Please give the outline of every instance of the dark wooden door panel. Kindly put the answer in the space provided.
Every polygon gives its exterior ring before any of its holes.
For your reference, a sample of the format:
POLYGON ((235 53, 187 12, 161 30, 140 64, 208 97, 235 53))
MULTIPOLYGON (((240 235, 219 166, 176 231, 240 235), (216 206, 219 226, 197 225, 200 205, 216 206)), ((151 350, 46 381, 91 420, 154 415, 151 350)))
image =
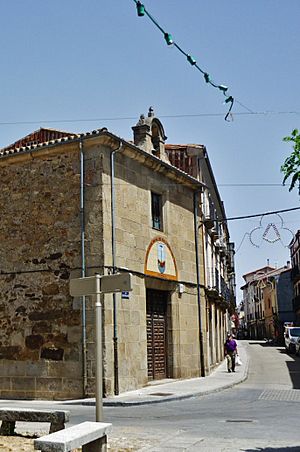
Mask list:
POLYGON ((166 335, 167 328, 166 327, 166 314, 167 300, 166 293, 161 291, 147 290, 147 347, 148 369, 148 375, 149 379, 159 379, 166 378, 167 374, 167 358, 166 335))

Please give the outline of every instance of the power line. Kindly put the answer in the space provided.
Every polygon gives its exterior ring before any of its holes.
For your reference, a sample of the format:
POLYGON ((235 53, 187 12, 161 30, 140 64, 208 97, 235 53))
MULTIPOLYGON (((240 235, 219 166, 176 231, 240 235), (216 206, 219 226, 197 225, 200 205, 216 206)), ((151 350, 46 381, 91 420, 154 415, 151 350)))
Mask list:
POLYGON ((253 111, 239 101, 237 99, 236 102, 250 113, 253 113, 253 111))
MULTIPOLYGON (((250 111, 250 110, 246 112, 235 112, 234 115, 237 116, 252 116, 259 115, 263 116, 276 115, 286 115, 291 114, 300 115, 300 111, 273 111, 269 110, 263 111, 250 111)), ((161 118, 175 118, 194 117, 198 117, 223 116, 223 113, 199 113, 195 114, 188 114, 166 115, 160 115, 161 118)))
POLYGON ((283 187, 283 184, 273 183, 232 183, 230 184, 218 184, 218 187, 258 187, 283 187))
MULTIPOLYGON (((283 187, 285 186, 281 183, 268 183, 270 184, 264 183, 239 183, 223 184, 221 183, 216 186, 221 187, 283 187)), ((162 183, 159 185, 164 186, 169 186, 173 187, 176 185, 184 185, 184 183, 176 182, 172 182, 168 183, 162 183)), ((119 182, 115 182, 117 186, 126 186, 126 183, 119 182)), ((211 185, 207 185, 207 187, 212 189, 215 188, 211 185)), ((103 185, 110 185, 109 181, 108 183, 103 183, 103 185)))
MULTIPOLYGON (((88 118, 72 118, 52 119, 48 120, 44 119, 42 120, 20 121, 6 121, 0 122, 0 126, 13 125, 28 125, 32 124, 55 123, 69 123, 90 122, 113 121, 136 120, 136 116, 129 116, 119 117, 110 117, 88 118)), ((239 115, 242 116, 252 116, 259 115, 263 116, 278 115, 300 115, 300 111, 258 111, 256 112, 236 112, 235 116, 239 115)), ((160 118, 175 118, 186 118, 209 117, 214 117, 223 116, 223 113, 198 113, 196 114, 186 114, 164 115, 160 115, 160 118)))
POLYGON ((295 207, 293 208, 280 210, 276 211, 266 212, 258 214, 249 215, 245 216, 235 217, 226 218, 222 220, 216 220, 220 222, 222 221, 226 221, 241 220, 250 218, 266 216, 276 214, 293 211, 298 210, 300 210, 300 207, 295 207))
POLYGON ((239 251, 246 237, 250 235, 248 232, 246 232, 243 237, 239 245, 235 251, 235 253, 236 255, 239 251))

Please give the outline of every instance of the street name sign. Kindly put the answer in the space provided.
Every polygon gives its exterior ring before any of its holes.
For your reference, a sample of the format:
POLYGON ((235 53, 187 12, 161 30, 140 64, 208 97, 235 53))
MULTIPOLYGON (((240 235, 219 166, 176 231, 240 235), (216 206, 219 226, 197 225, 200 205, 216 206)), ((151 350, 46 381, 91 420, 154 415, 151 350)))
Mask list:
POLYGON ((74 297, 83 296, 94 295, 98 293, 109 293, 127 291, 132 291, 132 277, 131 273, 117 273, 119 274, 105 275, 98 275, 93 276, 74 279, 70 280, 70 295, 74 297))
POLYGON ((107 293, 127 291, 132 291, 132 277, 131 273, 119 273, 121 274, 106 275, 101 277, 100 285, 101 287, 101 292, 103 293, 107 293))
POLYGON ((94 275, 96 276, 79 278, 70 280, 70 295, 74 297, 81 296, 85 296, 92 295, 97 293, 97 287, 101 285, 97 283, 97 279, 100 279, 100 275, 94 275))

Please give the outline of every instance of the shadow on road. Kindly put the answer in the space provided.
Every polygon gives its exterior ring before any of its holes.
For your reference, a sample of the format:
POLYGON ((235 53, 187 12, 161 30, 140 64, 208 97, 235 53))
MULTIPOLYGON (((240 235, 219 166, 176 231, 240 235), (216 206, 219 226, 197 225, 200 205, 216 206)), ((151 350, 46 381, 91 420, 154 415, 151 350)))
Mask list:
POLYGON ((276 347, 281 346, 280 344, 272 343, 263 342, 261 341, 257 342, 251 341, 253 342, 249 342, 248 345, 259 345, 263 347, 276 347))
POLYGON ((300 444, 299 446, 289 447, 282 447, 276 448, 278 447, 272 448, 274 447, 261 448, 249 449, 245 449, 244 452, 299 452, 300 450, 300 444))
MULTIPOLYGON (((288 353, 284 346, 282 346, 279 344, 272 343, 268 343, 261 341, 249 341, 247 345, 259 345, 263 347, 270 347, 275 348, 281 354, 288 356, 293 359, 293 361, 287 360, 285 363, 288 369, 291 381, 293 385, 293 389, 300 390, 300 358, 294 354, 288 353)), ((295 451, 300 452, 300 445, 299 448, 293 449, 289 449, 293 452, 295 451)), ((267 450, 265 451, 272 450, 278 450, 276 449, 253 449, 256 450, 267 450)), ((282 449, 277 449, 280 450, 282 449)), ((286 450, 288 449, 283 449, 286 450)))
MULTIPOLYGON (((293 361, 287 361, 286 364, 287 365, 291 380, 293 384, 293 389, 300 389, 300 362, 299 358, 295 354, 291 354, 287 352, 284 347, 284 349, 278 349, 279 352, 287 355, 293 359, 293 361)), ((299 450, 300 452, 300 448, 299 446, 299 450)))
MULTIPOLYGON (((288 368, 291 380, 293 384, 293 389, 300 389, 300 375, 299 362, 295 361, 290 361, 286 363, 288 368)), ((299 446, 299 450, 300 452, 300 448, 299 446)))

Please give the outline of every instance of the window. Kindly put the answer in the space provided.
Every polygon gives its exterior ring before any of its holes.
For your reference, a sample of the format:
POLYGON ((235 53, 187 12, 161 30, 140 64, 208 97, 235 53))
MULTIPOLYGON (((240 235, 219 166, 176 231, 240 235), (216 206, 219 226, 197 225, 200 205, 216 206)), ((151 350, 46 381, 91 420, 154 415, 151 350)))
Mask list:
POLYGON ((151 193, 151 206, 152 222, 152 226, 153 228, 158 230, 162 230, 163 226, 162 217, 162 196, 159 194, 152 192, 151 193))

